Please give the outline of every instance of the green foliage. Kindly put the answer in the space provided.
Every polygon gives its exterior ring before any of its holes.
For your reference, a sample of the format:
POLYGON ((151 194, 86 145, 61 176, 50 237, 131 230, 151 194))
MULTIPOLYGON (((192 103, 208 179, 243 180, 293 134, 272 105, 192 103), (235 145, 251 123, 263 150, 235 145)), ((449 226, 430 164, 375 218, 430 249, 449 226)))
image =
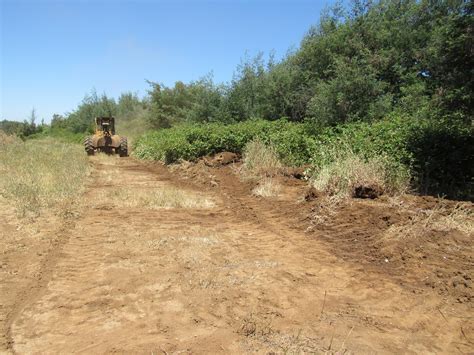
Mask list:
POLYGON ((432 32, 426 51, 426 60, 429 79, 428 85, 433 95, 433 100, 446 115, 455 112, 469 124, 472 119, 474 104, 473 100, 474 82, 474 53, 472 49, 474 45, 474 38, 473 34, 474 22, 473 10, 474 6, 473 2, 454 1, 452 6, 448 5, 452 2, 447 2, 434 8, 432 32))
POLYGON ((145 134, 136 141, 134 153, 138 158, 160 160, 168 164, 182 159, 193 160, 206 155, 226 151, 242 153, 246 144, 254 140, 270 145, 274 148, 280 161, 287 166, 311 164, 310 174, 314 175, 331 165, 345 159, 351 153, 364 163, 377 161, 382 168, 378 170, 383 172, 385 186, 403 186, 404 177, 410 175, 412 187, 423 193, 436 194, 457 198, 473 199, 474 153, 474 136, 472 130, 464 127, 460 122, 438 121, 419 119, 394 114, 385 119, 371 123, 365 122, 348 123, 316 131, 312 124, 291 123, 285 120, 269 121, 255 120, 226 125, 216 124, 184 125, 145 134))
POLYGON ((146 108, 146 104, 140 100, 136 93, 129 92, 123 92, 119 97, 116 107, 115 111, 116 111, 115 115, 123 120, 129 120, 133 118, 136 114, 146 108))
POLYGON ((326 81, 320 81, 315 87, 315 94, 309 102, 307 112, 307 117, 319 124, 330 125, 347 122, 380 119, 390 112, 392 107, 392 96, 386 92, 387 84, 377 79, 377 74, 375 70, 363 60, 347 60, 337 59, 334 64, 337 75, 333 78, 326 81))
POLYGON ((1 122, 0 120, 0 130, 4 132, 8 135, 15 135, 19 137, 24 136, 25 131, 29 129, 29 125, 26 121, 24 122, 6 120, 2 120, 1 122))
POLYGON ((47 127, 41 132, 33 134, 28 137, 30 139, 41 139, 52 138, 58 141, 65 143, 77 143, 82 145, 86 133, 74 133, 67 129, 54 127, 55 128, 47 127))
POLYGON ((151 88, 149 92, 151 105, 149 115, 149 121, 153 128, 168 128, 174 124, 186 122, 207 122, 222 121, 221 109, 222 93, 222 88, 214 84, 211 75, 207 75, 199 80, 186 84, 180 81, 176 82, 173 88, 169 88, 162 84, 150 82, 151 88))
POLYGON ((407 148, 412 156, 413 170, 416 174, 416 186, 421 193, 435 195, 444 195, 450 197, 474 200, 474 130, 466 127, 456 122, 432 121, 423 124, 418 128, 411 131, 407 141, 407 148))
POLYGON ((394 116, 389 119, 372 123, 362 122, 346 124, 324 129, 318 136, 316 140, 316 148, 313 152, 311 161, 313 166, 318 168, 329 163, 337 156, 339 151, 351 151, 360 156, 367 159, 374 156, 385 155, 392 157, 394 161, 400 162, 410 167, 414 161, 412 155, 406 148, 406 144, 411 131, 413 130, 413 121, 407 118, 394 116))
POLYGON ((138 158, 160 160, 168 164, 176 162, 180 159, 193 160, 203 156, 224 151, 228 151, 241 154, 246 144, 251 141, 258 138, 264 143, 272 144, 284 163, 291 165, 299 165, 309 160, 312 140, 305 132, 306 126, 302 124, 297 124, 282 120, 271 122, 260 120, 253 120, 229 125, 213 124, 183 125, 148 133, 138 139, 135 144, 134 153, 138 158))
POLYGON ((267 73, 263 59, 263 55, 260 53, 254 58, 250 59, 248 58, 240 63, 235 74, 229 89, 225 104, 225 108, 231 117, 238 121, 242 121, 249 118, 262 117, 266 117, 264 110, 264 106, 269 103, 266 99, 265 94, 267 73))
POLYGON ((314 173, 330 164, 349 151, 368 161, 376 157, 384 157, 384 161, 391 165, 390 171, 400 171, 408 169, 412 177, 412 187, 423 193, 447 196, 453 198, 474 199, 473 183, 474 171, 474 137, 472 129, 467 128, 458 122, 435 121, 424 119, 417 120, 407 117, 393 115, 390 118, 370 124, 362 122, 348 124, 326 129, 317 137, 314 153, 311 159, 314 173))
POLYGON ((75 133, 93 132, 93 126, 94 118, 100 116, 114 116, 117 112, 117 105, 114 99, 109 97, 104 93, 99 97, 94 89, 90 95, 86 95, 86 96, 76 110, 69 114, 67 118, 61 120, 59 116, 53 117, 52 128, 64 128, 75 133))
POLYGON ((139 99, 136 94, 129 92, 122 93, 117 101, 109 97, 105 94, 98 96, 94 89, 91 94, 86 95, 75 111, 65 116, 54 114, 49 128, 43 133, 58 137, 63 137, 69 141, 76 141, 75 137, 82 136, 93 132, 95 117, 104 116, 114 116, 117 120, 117 131, 121 134, 122 129, 132 132, 135 135, 140 134, 151 127, 145 121, 144 117, 146 116, 148 107, 148 101, 139 99), (135 129, 136 125, 140 127, 135 129), (137 120, 136 123, 131 121, 137 120))
POLYGON ((4 132, 9 135, 14 135, 22 139, 30 138, 35 135, 40 134, 46 129, 46 125, 42 124, 36 125, 34 121, 26 121, 21 122, 15 121, 4 120, 0 122, 0 130, 4 132))

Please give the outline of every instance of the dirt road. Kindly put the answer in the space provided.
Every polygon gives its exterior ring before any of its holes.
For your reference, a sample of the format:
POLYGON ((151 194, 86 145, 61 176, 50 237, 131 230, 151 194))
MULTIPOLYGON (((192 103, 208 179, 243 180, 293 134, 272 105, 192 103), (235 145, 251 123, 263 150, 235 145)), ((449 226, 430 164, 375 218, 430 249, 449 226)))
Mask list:
POLYGON ((210 189, 204 189, 173 177, 168 169, 158 165, 151 167, 132 159, 92 158, 93 171, 80 213, 75 221, 57 232, 56 242, 50 245, 46 261, 41 262, 37 276, 17 285, 24 285, 20 293, 2 292, 4 300, 6 351, 21 353, 100 353, 106 352, 168 354, 176 353, 315 352, 388 353, 466 353, 471 349, 469 307, 463 314, 435 292, 418 294, 379 274, 345 261, 330 252, 321 240, 292 227, 285 217, 272 211, 272 202, 210 189), (145 208, 134 200, 161 190, 173 192, 161 197, 180 200, 176 207, 159 208, 150 203, 145 208), (187 197, 195 202, 186 208, 187 197))

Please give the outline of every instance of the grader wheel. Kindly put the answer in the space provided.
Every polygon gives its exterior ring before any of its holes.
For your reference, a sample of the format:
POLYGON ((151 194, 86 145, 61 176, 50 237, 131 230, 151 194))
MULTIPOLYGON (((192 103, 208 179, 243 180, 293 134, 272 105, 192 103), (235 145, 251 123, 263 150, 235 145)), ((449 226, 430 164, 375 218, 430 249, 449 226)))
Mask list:
POLYGON ((122 157, 127 157, 128 155, 128 142, 126 137, 121 137, 120 141, 119 156, 122 157))
POLYGON ((85 150, 88 156, 94 155, 94 149, 92 141, 90 137, 87 137, 84 141, 85 150))

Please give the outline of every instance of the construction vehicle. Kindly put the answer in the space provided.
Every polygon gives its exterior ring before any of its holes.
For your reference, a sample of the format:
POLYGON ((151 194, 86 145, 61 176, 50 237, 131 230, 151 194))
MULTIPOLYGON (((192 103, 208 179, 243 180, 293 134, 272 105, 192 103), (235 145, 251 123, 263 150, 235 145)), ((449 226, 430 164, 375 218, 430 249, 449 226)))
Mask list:
POLYGON ((127 138, 119 135, 115 134, 115 117, 95 117, 95 131, 94 135, 87 137, 84 141, 85 150, 88 155, 93 155, 97 152, 103 152, 107 154, 119 154, 122 158, 128 156, 128 145, 127 138))

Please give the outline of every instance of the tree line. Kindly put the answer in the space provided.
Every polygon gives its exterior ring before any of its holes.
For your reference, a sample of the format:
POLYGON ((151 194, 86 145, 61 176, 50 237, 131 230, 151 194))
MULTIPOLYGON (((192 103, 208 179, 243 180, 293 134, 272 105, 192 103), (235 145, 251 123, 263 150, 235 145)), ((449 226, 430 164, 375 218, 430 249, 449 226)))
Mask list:
POLYGON ((154 128, 168 127, 181 122, 236 122, 254 118, 274 120, 284 117, 291 121, 309 121, 318 126, 329 126, 356 121, 374 121, 385 117, 391 113, 409 114, 414 117, 431 119, 448 118, 470 124, 472 117, 473 99, 474 57, 472 1, 354 0, 349 10, 338 4, 322 14, 319 24, 311 28, 301 42, 300 48, 280 61, 275 61, 272 56, 266 61, 262 54, 243 61, 237 68, 231 83, 216 85, 210 75, 189 84, 178 82, 172 87, 150 81, 149 102, 149 120, 154 128))
POLYGON ((125 121, 138 117, 150 128, 161 129, 184 123, 203 123, 210 122, 233 123, 255 118, 270 120, 285 118, 290 121, 311 123, 318 127, 330 126, 357 121, 373 122, 393 114, 409 115, 415 119, 442 119, 470 125, 472 121, 474 80, 473 5, 471 1, 453 0, 448 1, 416 0, 353 0, 348 8, 338 4, 323 12, 318 24, 309 29, 298 48, 277 62, 271 54, 267 60, 263 54, 242 60, 229 83, 216 84, 210 74, 188 83, 177 81, 172 87, 150 80, 148 95, 143 99, 130 92, 122 94, 117 100, 91 91, 74 111, 65 115, 54 115, 50 129, 63 129, 78 133, 90 130, 93 116, 114 115, 125 121))

